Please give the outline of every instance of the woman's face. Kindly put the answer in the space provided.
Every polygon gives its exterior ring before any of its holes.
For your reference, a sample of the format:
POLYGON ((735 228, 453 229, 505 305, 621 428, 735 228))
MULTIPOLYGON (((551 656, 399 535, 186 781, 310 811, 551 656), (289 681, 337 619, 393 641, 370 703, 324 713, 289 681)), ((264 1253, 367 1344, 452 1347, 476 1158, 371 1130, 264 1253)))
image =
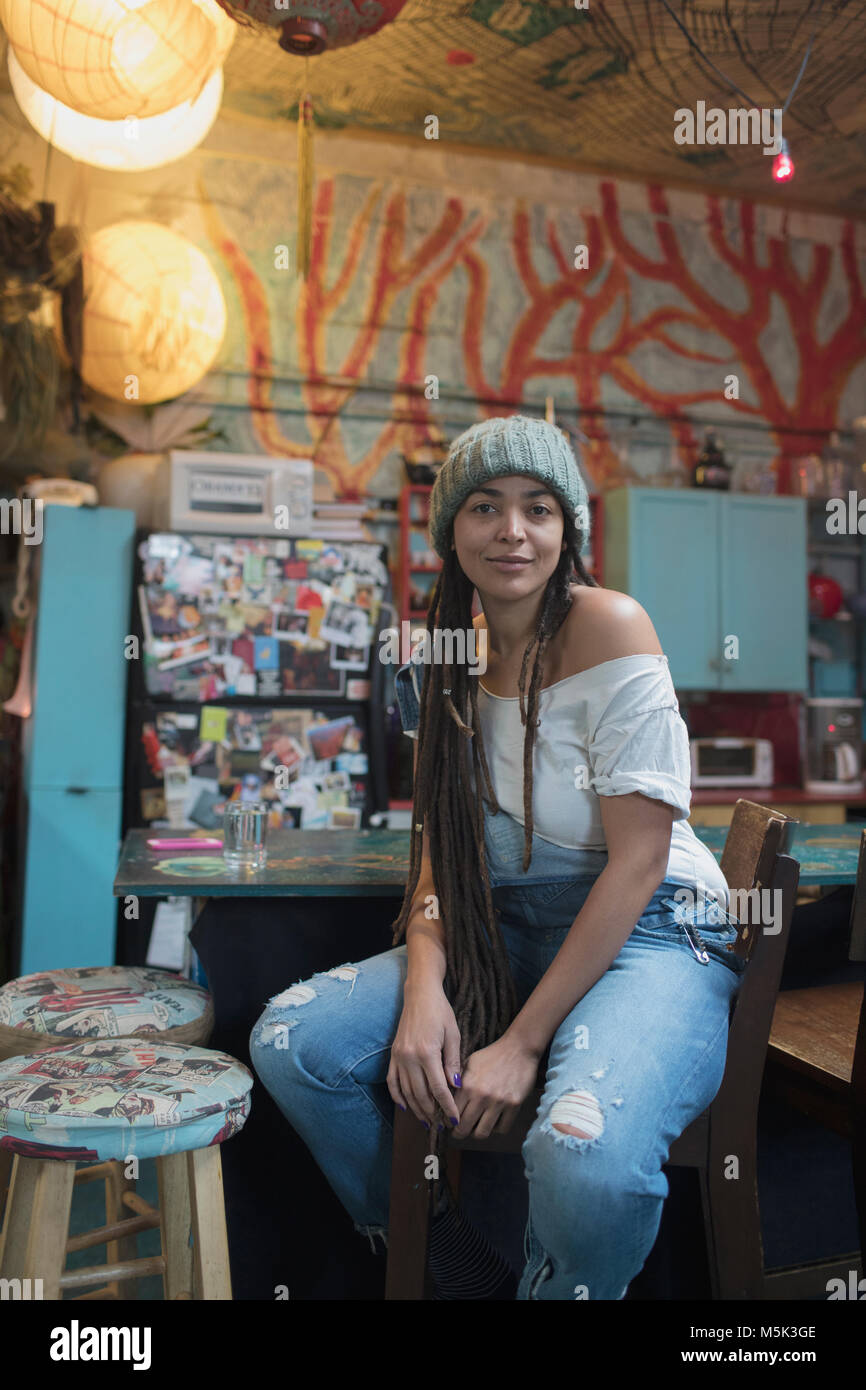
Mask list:
POLYGON ((563 547, 564 523, 562 509, 555 496, 537 478, 516 474, 487 480, 468 496, 455 516, 453 537, 459 564, 482 597, 487 595, 493 598, 523 598, 544 587, 558 564, 563 547))

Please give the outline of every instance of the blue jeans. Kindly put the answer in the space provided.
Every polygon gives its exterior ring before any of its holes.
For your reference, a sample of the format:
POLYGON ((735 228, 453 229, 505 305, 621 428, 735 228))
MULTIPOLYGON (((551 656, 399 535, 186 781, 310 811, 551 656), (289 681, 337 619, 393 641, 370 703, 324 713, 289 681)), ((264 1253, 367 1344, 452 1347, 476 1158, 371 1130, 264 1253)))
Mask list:
MULTIPOLYGON (((684 885, 664 880, 610 967, 563 1020, 551 1041, 543 1099, 522 1148, 529 1188, 526 1261, 517 1297, 524 1300, 620 1299, 640 1270, 655 1241, 668 1184, 662 1169, 672 1143, 714 1098, 723 1078, 730 1009, 745 965, 726 948, 736 937, 736 920, 710 904, 673 898, 684 885), (554 1127, 561 1121, 592 1137, 580 1138, 554 1127)), ((252 1031, 250 1046, 254 1070, 308 1148, 361 1233, 386 1235, 394 1109, 385 1081, 402 1007, 408 953, 405 944, 363 961, 321 973, 273 998, 252 1031)), ((607 858, 606 851, 566 850, 534 835, 529 873, 520 872, 524 829, 503 811, 486 821, 488 865, 520 1007, 555 957, 607 858)))

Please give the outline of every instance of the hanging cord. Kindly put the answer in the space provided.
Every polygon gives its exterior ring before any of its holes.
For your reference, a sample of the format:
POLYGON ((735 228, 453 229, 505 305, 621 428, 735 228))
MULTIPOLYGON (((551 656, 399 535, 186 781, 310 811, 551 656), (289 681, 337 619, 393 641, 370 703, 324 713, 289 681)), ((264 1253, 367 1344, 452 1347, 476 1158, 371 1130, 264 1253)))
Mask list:
MULTIPOLYGON (((661 3, 699 56, 727 85, 744 98, 750 108, 757 108, 757 104, 709 58, 686 28, 667 0, 661 0, 661 3)), ((787 110, 803 76, 810 54, 824 0, 819 0, 818 8, 816 12, 806 50, 799 70, 782 109, 783 117, 787 110)))
POLYGON ((313 104, 308 84, 309 58, 304 57, 304 90, 299 100, 298 121, 297 262, 298 275, 307 280, 311 266, 313 174, 313 104))
MULTIPOLYGON (((22 621, 26 621, 31 613, 33 605, 29 595, 30 579, 30 548, 20 535, 16 560, 16 575, 15 592, 11 602, 11 608, 15 617, 22 621)), ((17 495, 23 509, 25 497, 26 484, 19 486, 17 495)))

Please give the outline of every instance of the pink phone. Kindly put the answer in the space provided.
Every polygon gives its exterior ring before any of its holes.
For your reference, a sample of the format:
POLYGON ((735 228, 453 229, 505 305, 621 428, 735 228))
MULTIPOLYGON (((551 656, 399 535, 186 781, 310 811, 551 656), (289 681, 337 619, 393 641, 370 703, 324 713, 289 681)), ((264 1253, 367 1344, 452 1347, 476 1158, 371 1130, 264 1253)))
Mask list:
POLYGON ((211 849, 222 849, 224 844, 221 840, 210 838, 189 838, 185 839, 148 839, 146 844, 153 849, 164 850, 211 849))

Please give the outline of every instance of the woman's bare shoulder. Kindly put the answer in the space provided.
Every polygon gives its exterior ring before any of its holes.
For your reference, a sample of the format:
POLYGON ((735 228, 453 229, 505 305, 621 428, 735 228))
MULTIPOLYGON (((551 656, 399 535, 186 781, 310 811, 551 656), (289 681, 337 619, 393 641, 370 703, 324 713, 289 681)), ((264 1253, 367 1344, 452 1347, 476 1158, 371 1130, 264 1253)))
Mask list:
POLYGON ((609 660, 636 654, 664 654, 651 619, 642 605, 629 595, 605 588, 580 585, 573 589, 574 601, 562 629, 562 663, 576 672, 609 660))

